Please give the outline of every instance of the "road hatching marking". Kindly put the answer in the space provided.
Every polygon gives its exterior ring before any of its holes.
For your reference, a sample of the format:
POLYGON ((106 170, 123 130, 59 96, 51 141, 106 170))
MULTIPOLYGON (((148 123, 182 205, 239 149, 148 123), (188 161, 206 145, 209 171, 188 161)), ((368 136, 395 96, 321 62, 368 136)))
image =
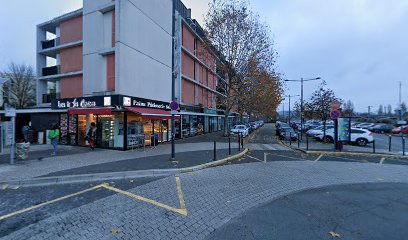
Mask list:
POLYGON ((52 200, 39 204, 11 213, 1 216, 0 217, 0 221, 11 217, 16 215, 20 214, 39 208, 43 207, 47 205, 61 201, 75 196, 88 192, 101 188, 104 185, 102 184, 101 184, 88 189, 87 189, 74 193, 52 200))
POLYGON ((108 185, 110 183, 105 183, 77 192, 70 194, 42 203, 23 209, 1 216, 0 217, 0 221, 4 220, 11 217, 33 210, 55 203, 62 201, 75 196, 89 192, 95 190, 99 190, 103 188, 109 190, 128 196, 141 201, 146 202, 151 204, 182 215, 187 216, 187 211, 183 193, 182 190, 179 176, 177 174, 175 177, 177 190, 180 206, 180 208, 175 208, 148 198, 143 197, 108 185))
POLYGON ((314 161, 316 162, 320 160, 324 155, 325 154, 320 154, 314 161))

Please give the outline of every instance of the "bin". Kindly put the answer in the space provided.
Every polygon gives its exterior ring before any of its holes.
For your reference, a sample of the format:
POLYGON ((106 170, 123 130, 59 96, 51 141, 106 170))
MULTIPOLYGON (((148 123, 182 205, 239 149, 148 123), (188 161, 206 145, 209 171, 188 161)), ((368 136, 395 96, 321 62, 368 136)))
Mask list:
POLYGON ((29 143, 16 143, 16 158, 19 160, 24 160, 28 159, 28 157, 30 145, 29 143))

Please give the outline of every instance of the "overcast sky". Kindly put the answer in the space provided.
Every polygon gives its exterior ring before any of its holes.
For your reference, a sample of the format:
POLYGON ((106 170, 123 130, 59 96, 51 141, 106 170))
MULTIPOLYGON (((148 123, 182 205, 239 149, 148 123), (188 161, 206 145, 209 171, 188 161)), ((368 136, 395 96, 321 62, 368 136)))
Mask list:
MULTIPOLYGON (((403 101, 408 102, 408 0, 255 0, 251 0, 251 6, 271 28, 274 35, 276 46, 280 56, 278 60, 278 69, 286 78, 293 79, 322 77, 340 98, 347 100, 351 99, 358 111, 367 111, 367 106, 372 105, 376 110, 380 104, 392 104, 394 109, 398 101, 398 81, 402 81, 403 87, 403 101)), ((2 32, 0 39, 0 70, 5 69, 8 63, 12 61, 35 65, 35 25, 67 12, 80 8, 82 4, 80 0, 0 0, 2 7, 0 11, 0 28, 2 32)), ((192 8, 193 17, 202 22, 209 0, 183 0, 186 6, 192 8)), ((295 95, 300 93, 300 86, 296 83, 287 83, 287 94, 295 95)), ((308 82, 305 86, 304 92, 306 97, 310 97, 311 92, 317 88, 317 83, 308 82)))

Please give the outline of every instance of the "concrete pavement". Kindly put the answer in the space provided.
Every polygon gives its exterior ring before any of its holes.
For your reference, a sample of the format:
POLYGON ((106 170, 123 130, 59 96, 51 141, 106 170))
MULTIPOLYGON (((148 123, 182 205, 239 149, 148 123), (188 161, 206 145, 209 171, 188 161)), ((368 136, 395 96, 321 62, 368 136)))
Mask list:
MULTIPOLYGON (((276 162, 241 164, 208 169, 190 174, 184 174, 180 175, 182 193, 187 211, 186 216, 169 211, 157 205, 144 202, 122 194, 110 196, 43 220, 14 232, 3 239, 204 239, 217 229, 251 208, 262 205, 285 196, 296 192, 328 186, 361 183, 408 183, 408 167, 397 165, 385 165, 356 163, 293 161, 291 162, 276 162), (119 229, 117 233, 113 234, 111 229, 119 229)), ((168 177, 128 190, 130 193, 139 195, 176 208, 180 206, 175 177, 168 177)), ((333 229, 321 229, 326 234, 333 229)))

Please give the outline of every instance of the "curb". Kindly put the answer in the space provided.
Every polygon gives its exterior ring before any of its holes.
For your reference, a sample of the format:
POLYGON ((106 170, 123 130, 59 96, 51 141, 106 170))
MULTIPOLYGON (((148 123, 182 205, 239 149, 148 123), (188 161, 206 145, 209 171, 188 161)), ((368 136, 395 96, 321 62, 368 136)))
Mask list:
POLYGON ((295 151, 299 151, 306 154, 320 155, 335 156, 358 156, 377 157, 382 157, 394 159, 407 159, 408 161, 408 156, 401 156, 393 154, 375 153, 354 152, 342 152, 322 151, 309 151, 290 146, 284 143, 279 139, 278 138, 278 142, 282 145, 291 149, 295 151))
POLYGON ((241 157, 247 153, 248 149, 246 148, 241 152, 223 159, 199 165, 191 167, 184 168, 168 169, 158 169, 140 170, 132 171, 116 172, 102 173, 92 174, 70 175, 50 177, 34 178, 22 180, 18 180, 6 182, 0 182, 0 185, 17 186, 31 187, 36 186, 44 186, 62 184, 75 183, 79 183, 95 181, 101 181, 136 178, 159 177, 163 177, 183 173, 198 171, 206 168, 215 167, 226 163, 241 157))

